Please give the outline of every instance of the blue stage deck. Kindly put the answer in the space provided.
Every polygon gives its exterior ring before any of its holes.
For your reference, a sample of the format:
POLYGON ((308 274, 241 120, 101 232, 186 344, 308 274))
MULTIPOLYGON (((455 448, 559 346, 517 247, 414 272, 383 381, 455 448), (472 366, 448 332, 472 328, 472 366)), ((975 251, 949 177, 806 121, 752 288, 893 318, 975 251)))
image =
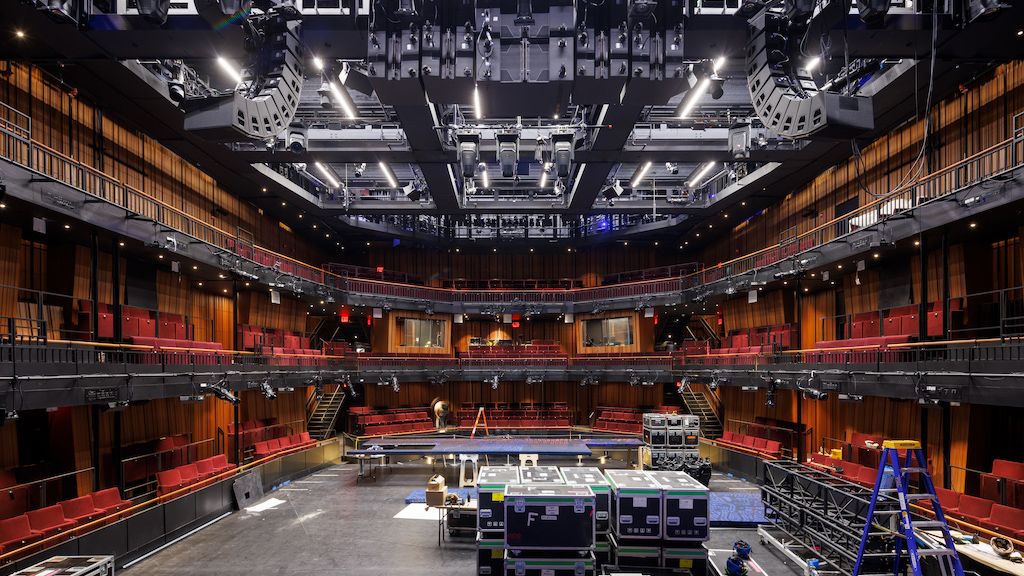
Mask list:
POLYGON ((348 451, 348 455, 423 455, 474 454, 494 456, 526 454, 533 454, 555 456, 591 456, 592 449, 635 449, 644 444, 639 438, 546 439, 525 437, 509 438, 408 438, 376 439, 366 441, 361 449, 348 451))

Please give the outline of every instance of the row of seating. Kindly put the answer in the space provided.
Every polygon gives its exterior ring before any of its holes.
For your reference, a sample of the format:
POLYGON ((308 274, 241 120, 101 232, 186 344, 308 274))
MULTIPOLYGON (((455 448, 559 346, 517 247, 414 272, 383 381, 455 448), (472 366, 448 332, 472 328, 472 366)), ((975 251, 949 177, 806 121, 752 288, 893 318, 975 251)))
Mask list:
MULTIPOLYGON (((130 306, 121 306, 121 338, 140 337, 158 337, 182 340, 187 340, 191 337, 183 315, 160 312, 130 306)), ((97 307, 97 324, 94 328, 95 337, 99 339, 114 339, 114 318, 113 305, 101 303, 97 307)), ((91 326, 91 319, 92 304, 91 300, 79 300, 79 326, 91 326)))
POLYGON ((480 407, 484 408, 488 415, 497 410, 536 410, 565 411, 569 410, 568 402, 544 402, 540 403, 534 402, 495 402, 482 404, 471 402, 463 402, 459 409, 460 413, 465 412, 471 412, 475 415, 480 407))
POLYGON ((597 412, 597 417, 593 426, 594 430, 613 432, 635 433, 637 434, 642 433, 642 412, 636 409, 613 407, 598 407, 597 412))
POLYGON ((899 353, 890 349, 890 345, 910 342, 910 337, 906 335, 887 336, 857 338, 841 340, 821 341, 815 343, 815 348, 821 351, 804 353, 804 362, 835 363, 872 363, 882 361, 898 361, 899 353), (844 349, 831 351, 838 348, 844 349), (858 350, 854 348, 866 348, 858 350))
POLYGON ((461 353, 460 356, 468 358, 497 358, 523 356, 528 357, 541 357, 564 356, 562 349, 558 344, 532 344, 527 344, 488 346, 470 346, 466 351, 461 353))
POLYGON ((323 343, 323 354, 330 356, 349 356, 353 351, 352 345, 346 341, 329 341, 323 343))
POLYGON ((311 349, 309 338, 297 332, 243 324, 239 326, 239 336, 238 340, 243 350, 257 351, 265 347, 276 347, 294 349, 311 349))
POLYGON ((308 432, 303 432, 292 435, 276 438, 263 442, 256 442, 254 454, 257 459, 262 459, 284 451, 291 450, 298 447, 308 447, 316 444, 316 440, 313 440, 308 432))
POLYGON ((814 247, 815 240, 811 237, 806 237, 796 241, 790 241, 762 251, 755 256, 755 268, 762 268, 779 261, 790 257, 796 254, 810 249, 814 247))
POLYGON ((989 499, 972 496, 941 488, 935 488, 943 511, 947 517, 964 521, 991 531, 1020 540, 1024 540, 1024 509, 999 504, 989 499))
POLYGON ((362 426, 388 423, 399 424, 429 420, 426 415, 427 408, 423 408, 418 410, 409 410, 381 411, 371 414, 358 414, 356 424, 362 426))
POLYGON ((773 347, 759 345, 755 346, 735 347, 711 349, 708 357, 703 359, 704 363, 708 364, 729 365, 740 365, 753 364, 759 356, 771 353, 773 347))
POLYGON ((799 342, 797 329, 790 325, 773 325, 735 332, 721 340, 721 348, 743 348, 753 346, 773 346, 779 349, 797 348, 799 342))
POLYGON ((760 456, 764 458, 779 458, 782 454, 782 445, 779 441, 762 438, 756 436, 737 433, 726 430, 716 442, 732 447, 755 452, 760 456))
MULTIPOLYGON (((848 331, 848 337, 852 339, 875 337, 886 335, 903 335, 913 337, 920 337, 920 330, 919 307, 915 305, 892 308, 884 312, 874 311, 855 314, 850 321, 848 331)), ((932 302, 926 308, 926 335, 930 337, 943 337, 943 307, 942 302, 932 302)), ((962 312, 963 303, 962 299, 951 299, 949 305, 951 316, 962 312)))
POLYGON ((182 465, 172 469, 157 472, 158 497, 195 484, 230 470, 235 467, 227 459, 223 453, 215 456, 192 463, 182 465))
POLYGON ((123 499, 117 488, 109 488, 43 508, 29 511, 27 513, 0 521, 0 555, 21 548, 50 537, 69 532, 77 527, 108 516, 114 519, 121 517, 113 515, 130 507, 133 503, 123 499))
POLYGON ((992 462, 991 472, 980 474, 980 495, 984 498, 1016 508, 1024 509, 1024 463, 997 459, 992 462))
POLYGON ((140 353, 142 358, 141 363, 150 364, 162 363, 167 364, 218 364, 229 362, 231 353, 224 350, 223 344, 219 342, 184 340, 143 336, 133 336, 129 339, 132 344, 153 347, 154 351, 140 353))
POLYGON ((598 419, 593 426, 594 430, 610 432, 614 432, 634 434, 641 434, 644 430, 641 422, 622 422, 603 420, 598 419))
POLYGON ((436 427, 432 421, 424 417, 422 420, 397 424, 373 424, 365 426, 362 430, 362 435, 373 436, 383 436, 395 434, 421 432, 435 431, 436 427))
MULTIPOLYGON (((278 418, 273 417, 262 419, 256 419, 240 423, 238 428, 240 444, 244 450, 250 448, 257 442, 269 440, 287 434, 287 428, 283 425, 279 424, 278 418)), ((235 432, 235 428, 234 423, 229 423, 226 430, 227 437, 233 442, 235 432)))
POLYGON ((302 348, 269 347, 265 346, 261 349, 261 353, 268 358, 268 364, 279 366, 314 366, 321 365, 325 362, 323 358, 323 351, 314 349, 302 348))

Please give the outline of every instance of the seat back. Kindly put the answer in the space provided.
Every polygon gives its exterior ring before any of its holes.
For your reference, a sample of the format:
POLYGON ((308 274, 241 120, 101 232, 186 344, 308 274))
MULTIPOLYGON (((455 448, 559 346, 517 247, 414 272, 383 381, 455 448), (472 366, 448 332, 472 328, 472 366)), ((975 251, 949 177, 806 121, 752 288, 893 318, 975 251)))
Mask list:
POLYGON ((199 473, 195 464, 187 464, 177 468, 183 482, 192 482, 198 479, 199 473))
POLYGON ((182 483, 182 479, 179 470, 175 469, 157 472, 157 476, 158 486, 175 487, 182 483))
POLYGON ((309 432, 300 432, 300 437, 301 441, 305 443, 312 442, 309 432))
POLYGON ((8 542, 23 539, 32 535, 32 530, 27 516, 23 514, 8 519, 0 520, 0 542, 8 542))
POLYGON ((225 454, 219 454, 209 459, 216 468, 224 468, 230 466, 227 460, 225 454))
POLYGON ((992 471, 992 475, 1007 478, 1018 480, 1024 480, 1024 463, 1010 461, 997 459, 993 460, 992 471))
POLYGON ((105 508, 119 504, 124 501, 123 500, 117 487, 97 491, 91 494, 93 506, 97 508, 105 508))
POLYGON ((200 474, 210 474, 214 472, 214 466, 212 461, 204 459, 205 460, 200 460, 195 463, 195 467, 200 474))
POLYGON ((959 507, 960 497, 960 493, 955 491, 946 489, 941 487, 936 487, 935 490, 941 506, 945 509, 955 509, 959 507))
POLYGON ((78 518, 95 513, 96 509, 90 496, 87 495, 64 501, 59 503, 65 517, 72 518, 78 518))
POLYGON ((67 521, 62 510, 61 506, 59 504, 27 512, 27 515, 31 528, 38 531, 45 530, 63 524, 67 521))
POLYGON ((1016 531, 1024 530, 1024 509, 998 504, 992 504, 989 520, 990 523, 1016 531))
POLYGON ((959 512, 962 514, 978 518, 986 518, 990 515, 993 504, 992 500, 966 495, 962 495, 960 499, 959 512))

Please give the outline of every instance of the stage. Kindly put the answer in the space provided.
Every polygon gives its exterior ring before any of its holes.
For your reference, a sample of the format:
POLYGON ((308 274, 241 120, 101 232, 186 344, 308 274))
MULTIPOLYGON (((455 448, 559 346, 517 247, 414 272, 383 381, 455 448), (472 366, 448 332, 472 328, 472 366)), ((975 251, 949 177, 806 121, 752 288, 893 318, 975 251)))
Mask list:
POLYGON ((568 457, 577 456, 592 456, 594 450, 634 450, 644 446, 643 441, 636 437, 561 439, 518 437, 444 438, 416 438, 405 437, 390 439, 386 438, 366 440, 359 449, 348 450, 346 454, 353 456, 374 456, 381 455, 408 456, 441 456, 458 454, 496 456, 517 456, 521 454, 531 454, 568 457))

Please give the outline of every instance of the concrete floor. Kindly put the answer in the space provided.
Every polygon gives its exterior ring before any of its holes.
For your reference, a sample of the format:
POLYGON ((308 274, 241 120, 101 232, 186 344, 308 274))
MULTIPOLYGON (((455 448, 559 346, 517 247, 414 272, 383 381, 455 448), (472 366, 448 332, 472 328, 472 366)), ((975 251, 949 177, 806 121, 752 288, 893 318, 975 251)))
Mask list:
MULTIPOLYGON (((438 547, 437 521, 392 518, 406 506, 404 499, 412 490, 423 488, 431 468, 420 465, 395 465, 390 472, 379 472, 375 480, 357 482, 357 464, 343 464, 309 475, 267 495, 263 502, 275 497, 284 502, 261 512, 237 512, 125 570, 130 576, 233 575, 244 576, 330 574, 349 576, 390 575, 474 575, 476 571, 475 541, 468 538, 448 538, 443 547, 438 547)), ((708 548, 727 549, 740 537, 753 545, 755 558, 769 576, 788 576, 799 574, 757 543, 756 530, 723 528, 714 530, 708 548)))

